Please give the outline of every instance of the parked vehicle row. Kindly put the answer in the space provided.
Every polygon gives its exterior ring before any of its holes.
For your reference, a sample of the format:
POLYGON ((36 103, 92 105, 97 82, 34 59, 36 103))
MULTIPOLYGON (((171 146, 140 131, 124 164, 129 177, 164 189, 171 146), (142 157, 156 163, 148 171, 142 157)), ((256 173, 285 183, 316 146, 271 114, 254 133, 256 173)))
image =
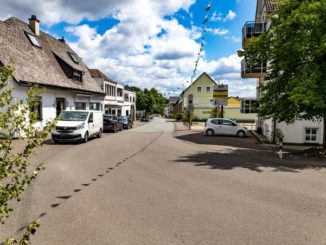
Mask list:
POLYGON ((123 129, 129 129, 133 127, 133 122, 130 117, 124 116, 121 117, 119 116, 104 114, 104 116, 102 112, 98 111, 72 110, 63 111, 58 117, 56 129, 52 133, 52 138, 55 143, 64 142, 87 142, 89 138, 96 137, 100 138, 103 132, 108 132, 110 131, 115 132, 120 131, 123 129))

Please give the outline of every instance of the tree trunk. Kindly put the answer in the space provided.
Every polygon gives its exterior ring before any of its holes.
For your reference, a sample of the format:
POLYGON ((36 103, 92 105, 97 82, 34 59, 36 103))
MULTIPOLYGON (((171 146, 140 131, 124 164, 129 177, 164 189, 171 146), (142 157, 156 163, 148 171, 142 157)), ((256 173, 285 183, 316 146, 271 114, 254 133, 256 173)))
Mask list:
POLYGON ((323 149, 326 150, 326 115, 324 115, 323 120, 323 149))

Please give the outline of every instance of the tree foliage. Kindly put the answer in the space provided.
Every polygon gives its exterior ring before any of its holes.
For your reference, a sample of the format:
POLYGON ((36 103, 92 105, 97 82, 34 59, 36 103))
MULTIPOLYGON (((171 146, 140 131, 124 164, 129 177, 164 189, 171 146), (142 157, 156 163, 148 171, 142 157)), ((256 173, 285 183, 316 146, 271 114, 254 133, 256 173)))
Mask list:
POLYGON ((142 110, 146 111, 147 114, 163 114, 164 107, 166 107, 168 103, 168 100, 160 93, 154 88, 149 89, 149 90, 145 88, 144 90, 141 89, 137 87, 132 87, 133 91, 137 93, 137 99, 136 104, 137 110, 142 110))
POLYGON ((186 109, 185 107, 183 114, 183 118, 182 118, 184 125, 186 125, 187 126, 190 131, 191 129, 192 123, 194 119, 195 116, 194 115, 193 110, 189 109, 186 109))
POLYGON ((268 69, 265 79, 267 82, 261 86, 263 95, 260 101, 260 107, 259 112, 261 116, 272 117, 278 121, 284 121, 288 123, 292 123, 297 119, 306 119, 310 120, 323 119, 325 124, 326 110, 326 12, 326 1, 322 0, 306 0, 298 1, 286 0, 279 2, 279 11, 270 16, 272 23, 269 31, 252 40, 244 51, 239 51, 239 56, 244 56, 250 67, 255 67, 265 61, 268 61, 268 69))
MULTIPOLYGON (((9 67, 3 66, 0 69, 0 223, 4 224, 5 220, 13 210, 11 206, 13 200, 20 200, 21 196, 25 189, 29 187, 31 183, 37 176, 39 171, 43 169, 42 164, 31 164, 30 157, 38 146, 40 146, 49 133, 55 126, 55 121, 48 122, 42 129, 33 126, 37 121, 37 111, 30 110, 38 105, 42 102, 38 99, 44 90, 40 89, 36 86, 30 88, 27 92, 27 98, 24 100, 15 100, 12 94, 12 89, 8 89, 8 79, 13 75, 13 69, 9 67), (13 138, 17 137, 22 141, 25 145, 22 151, 18 151, 15 147, 13 138)), ((32 222, 31 227, 31 233, 36 225, 32 222)), ((32 234, 27 231, 26 235, 32 234)), ((12 238, 12 242, 16 241, 12 238)))

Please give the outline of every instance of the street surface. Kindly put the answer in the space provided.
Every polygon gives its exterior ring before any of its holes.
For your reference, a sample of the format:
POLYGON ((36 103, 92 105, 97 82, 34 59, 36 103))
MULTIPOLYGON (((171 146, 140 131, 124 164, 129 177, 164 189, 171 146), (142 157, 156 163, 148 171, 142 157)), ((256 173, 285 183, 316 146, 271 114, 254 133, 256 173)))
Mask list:
POLYGON ((189 132, 180 124, 175 124, 160 118, 127 131, 104 134, 101 139, 94 139, 85 144, 69 144, 55 145, 49 141, 45 143, 37 158, 45 162, 46 170, 42 172, 37 180, 25 195, 25 200, 18 205, 14 214, 8 221, 6 230, 0 231, 1 239, 16 232, 31 220, 40 218, 41 226, 32 240, 32 244, 48 245, 57 244, 77 245, 86 244, 226 244, 326 244, 326 172, 323 166, 322 160, 308 160, 295 156, 280 161, 269 148, 257 144, 253 137, 243 138, 217 136, 213 137, 203 136, 201 132, 189 132))

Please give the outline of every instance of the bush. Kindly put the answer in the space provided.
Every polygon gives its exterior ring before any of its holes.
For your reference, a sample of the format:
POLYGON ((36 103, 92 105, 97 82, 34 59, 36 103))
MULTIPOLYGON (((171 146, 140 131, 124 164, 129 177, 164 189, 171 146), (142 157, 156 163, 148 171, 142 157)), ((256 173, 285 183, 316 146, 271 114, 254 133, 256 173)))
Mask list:
POLYGON ((176 121, 181 121, 183 117, 182 113, 178 113, 180 112, 176 113, 173 115, 173 119, 178 120, 176 121))

